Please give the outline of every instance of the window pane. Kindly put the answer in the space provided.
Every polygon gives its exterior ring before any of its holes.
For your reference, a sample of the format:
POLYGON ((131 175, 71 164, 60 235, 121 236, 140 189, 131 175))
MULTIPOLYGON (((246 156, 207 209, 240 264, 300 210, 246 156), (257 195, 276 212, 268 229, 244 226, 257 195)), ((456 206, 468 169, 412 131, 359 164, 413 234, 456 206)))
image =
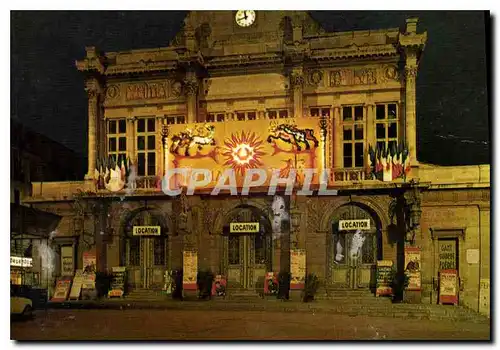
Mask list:
POLYGON ((124 120, 120 120, 119 123, 119 133, 123 134, 126 133, 126 121, 124 120))
POLYGON ((245 119, 245 114, 243 113, 237 113, 237 120, 240 121, 244 121, 245 119))
POLYGON ((145 148, 145 137, 143 136, 139 136, 137 139, 137 144, 138 150, 144 150, 145 148))
POLYGON ((140 132, 145 132, 145 120, 143 119, 139 119, 137 123, 137 131, 140 132))
POLYGON ((396 138, 397 136, 397 123, 391 123, 389 124, 388 133, 388 137, 391 138, 396 138))
POLYGON ((343 107, 343 120, 352 120, 352 108, 350 107, 343 107))
POLYGON ((163 236, 159 237, 155 237, 154 240, 154 265, 165 265, 165 252, 166 242, 167 236, 163 236))
POLYGON ((312 108, 311 110, 310 108, 310 113, 312 117, 316 117, 319 116, 319 109, 317 108, 312 108))
POLYGON ((155 167, 155 153, 153 152, 149 152, 148 155, 147 162, 148 172, 147 176, 152 176, 156 174, 155 167))
POLYGON ((364 150, 363 143, 356 143, 355 146, 355 167, 362 167, 364 166, 363 162, 364 156, 364 150))
POLYGON ((185 119, 184 116, 178 116, 177 119, 177 123, 179 124, 183 124, 185 123, 185 119))
POLYGON ((116 146, 117 146, 116 142, 116 138, 112 137, 114 138, 109 138, 109 145, 108 152, 116 152, 116 146))
POLYGON ((376 124, 376 138, 379 139, 385 139, 385 124, 381 123, 377 123, 379 124, 376 124))
POLYGON ((362 140, 364 139, 363 126, 364 125, 355 125, 355 140, 362 140))
POLYGON ((268 114, 268 118, 271 119, 276 119, 277 117, 277 112, 275 111, 269 111, 268 114))
POLYGON ((385 105, 377 105, 376 108, 376 119, 385 119, 385 105))
POLYGON ((280 110, 279 113, 279 117, 282 118, 287 118, 288 116, 288 111, 286 110, 280 110))
POLYGON ((155 119, 153 118, 151 118, 147 120, 148 130, 148 132, 154 132, 155 130, 155 119))
POLYGON ((362 106, 356 106, 354 109, 355 116, 355 120, 363 120, 363 111, 364 107, 362 106))
POLYGON ((383 141, 379 141, 381 142, 377 142, 377 149, 380 150, 385 150, 385 142, 383 141))
POLYGON ((254 112, 249 112, 248 115, 248 120, 255 120, 256 118, 256 113, 254 112))
POLYGON ((352 166, 352 157, 346 156, 344 156, 344 168, 351 168, 352 166))
POLYGON ((114 121, 109 121, 108 126, 108 133, 111 134, 115 134, 116 132, 116 121, 112 120, 114 121))
POLYGON ((175 117, 167 117, 167 124, 170 125, 175 124, 175 117))
POLYGON ((119 140, 119 151, 126 151, 126 137, 120 137, 119 140))
POLYGON ((352 126, 344 126, 343 139, 346 140, 352 140, 352 126))
POLYGON ((224 114, 217 114, 217 122, 223 122, 225 118, 224 119, 224 114))
POLYGON ((147 149, 150 150, 155 149, 155 137, 154 135, 150 135, 149 137, 148 135, 147 142, 147 149))
POLYGON ((393 140, 389 141, 388 144, 389 150, 397 150, 397 141, 393 140))
POLYGON ((229 236, 228 239, 228 256, 229 264, 236 265, 240 264, 239 249, 239 242, 240 236, 229 236))
POLYGON ((208 116, 207 114, 206 121, 209 122, 213 122, 215 121, 215 117, 214 114, 209 114, 208 116))
POLYGON ((145 174, 145 154, 143 153, 139 153, 138 156, 138 167, 137 171, 139 176, 144 176, 145 174))
POLYGON ((133 266, 139 266, 140 264, 140 238, 138 237, 134 237, 129 239, 129 264, 133 266))
POLYGON ((388 107, 388 118, 391 119, 396 119, 397 117, 397 105, 395 104, 389 104, 388 107))
POLYGON ((350 156, 348 157, 352 156, 352 145, 353 144, 347 143, 343 145, 343 155, 346 156, 350 156))
POLYGON ((253 237, 255 237, 254 245, 255 249, 255 263, 258 264, 266 264, 265 235, 261 235, 259 234, 253 237))
POLYGON ((333 250, 334 258, 334 263, 339 264, 344 264, 345 262, 346 247, 345 246, 345 234, 340 234, 338 233, 333 235, 333 242, 334 252, 333 250))
POLYGON ((362 246, 361 253, 361 259, 362 263, 374 263, 375 261, 374 246, 374 238, 375 238, 373 234, 365 234, 365 239, 362 246))
POLYGON ((324 116, 330 116, 330 109, 328 108, 324 108, 322 109, 321 110, 321 115, 324 116))

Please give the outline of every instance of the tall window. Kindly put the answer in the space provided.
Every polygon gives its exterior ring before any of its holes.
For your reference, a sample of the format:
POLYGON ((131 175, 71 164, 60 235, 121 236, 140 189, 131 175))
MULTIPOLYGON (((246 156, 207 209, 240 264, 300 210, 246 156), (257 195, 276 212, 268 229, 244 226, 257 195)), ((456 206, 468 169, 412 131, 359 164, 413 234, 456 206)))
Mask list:
POLYGON ((168 116, 166 120, 167 124, 171 125, 172 124, 184 124, 185 122, 185 117, 183 116, 168 116))
POLYGON ((343 168, 364 167, 364 136, 365 110, 363 106, 346 106, 342 108, 343 140, 343 168))
POLYGON ((155 122, 155 118, 142 118, 137 121, 137 159, 138 167, 137 171, 139 176, 154 176, 156 173, 156 157, 155 153, 156 143, 155 122))
POLYGON ((397 146, 398 134, 398 125, 399 121, 397 104, 393 103, 389 103, 385 104, 376 104, 376 135, 377 147, 384 148, 389 150, 397 146))
POLYGON ((312 107, 309 109, 309 113, 311 117, 318 117, 325 116, 329 117, 330 115, 330 107, 312 107))
POLYGON ((125 119, 114 119, 108 121, 108 130, 107 134, 108 142, 108 154, 118 161, 127 159, 126 158, 127 141, 126 134, 126 128, 127 124, 125 119))
POLYGON ((225 113, 209 113, 206 118, 206 121, 209 122, 224 122, 225 118, 225 113))
POLYGON ((268 119, 289 118, 289 113, 287 109, 276 109, 274 110, 268 110, 268 119))
POLYGON ((236 120, 240 121, 251 120, 255 120, 256 118, 256 112, 254 111, 248 111, 244 112, 237 112, 236 115, 236 120))

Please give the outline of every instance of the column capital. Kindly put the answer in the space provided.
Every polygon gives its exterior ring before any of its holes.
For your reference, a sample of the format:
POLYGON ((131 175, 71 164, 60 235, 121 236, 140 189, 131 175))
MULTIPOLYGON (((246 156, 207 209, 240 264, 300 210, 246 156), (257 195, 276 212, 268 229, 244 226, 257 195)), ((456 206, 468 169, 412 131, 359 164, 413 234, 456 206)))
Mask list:
POLYGON ((418 67, 416 66, 406 66, 405 69, 404 74, 405 72, 405 77, 407 81, 410 79, 415 79, 417 75, 418 71, 418 67))
POLYGON ((305 80, 302 72, 293 72, 290 76, 290 83, 293 89, 298 89, 302 88, 305 82, 305 80))

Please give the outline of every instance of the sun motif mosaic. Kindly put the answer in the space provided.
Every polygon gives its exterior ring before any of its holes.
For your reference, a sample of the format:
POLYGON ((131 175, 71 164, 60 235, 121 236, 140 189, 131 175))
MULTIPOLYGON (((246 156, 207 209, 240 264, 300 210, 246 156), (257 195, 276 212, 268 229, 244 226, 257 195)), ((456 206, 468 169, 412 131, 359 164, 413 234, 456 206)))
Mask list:
POLYGON ((257 168, 263 165, 261 157, 266 154, 262 150, 262 146, 263 142, 255 132, 249 132, 241 131, 240 133, 234 134, 225 140, 222 154, 226 159, 224 165, 229 165, 238 173, 242 175, 245 173, 246 169, 257 168))

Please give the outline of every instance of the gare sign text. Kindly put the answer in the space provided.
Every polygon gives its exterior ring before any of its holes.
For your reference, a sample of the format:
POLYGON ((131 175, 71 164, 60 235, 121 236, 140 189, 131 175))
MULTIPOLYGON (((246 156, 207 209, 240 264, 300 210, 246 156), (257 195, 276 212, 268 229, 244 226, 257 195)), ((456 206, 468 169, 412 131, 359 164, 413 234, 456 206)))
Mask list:
POLYGON ((255 233, 259 232, 259 224, 258 222, 256 223, 231 223, 230 226, 230 232, 233 233, 255 233))
POLYGON ((133 235, 136 236, 159 236, 160 234, 160 226, 134 226, 133 229, 133 235))
POLYGON ((340 220, 339 223, 339 230, 369 230, 370 228, 370 220, 368 219, 361 219, 357 220, 340 220))

